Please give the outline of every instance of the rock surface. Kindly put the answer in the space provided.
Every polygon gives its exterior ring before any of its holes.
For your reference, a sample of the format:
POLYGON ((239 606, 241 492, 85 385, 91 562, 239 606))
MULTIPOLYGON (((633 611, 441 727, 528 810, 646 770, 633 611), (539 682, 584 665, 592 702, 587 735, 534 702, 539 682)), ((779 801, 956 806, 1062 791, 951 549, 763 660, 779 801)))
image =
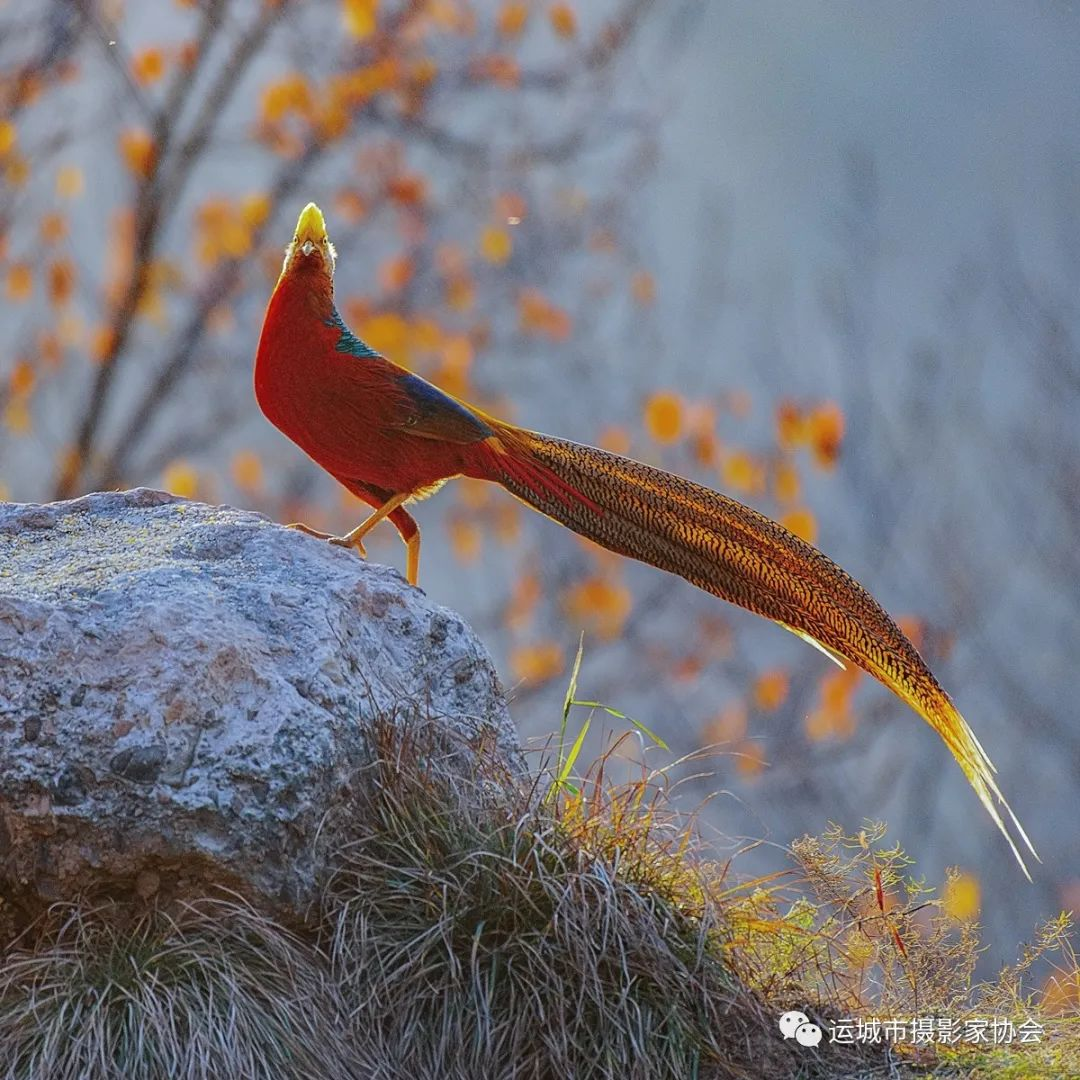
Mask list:
POLYGON ((449 733, 493 740, 513 768, 519 766, 516 738, 490 658, 458 615, 434 605, 390 569, 366 563, 351 553, 237 510, 189 502, 140 488, 43 506, 0 504, 0 895, 60 899, 103 885, 148 896, 176 881, 231 884, 296 908, 314 897, 325 833, 348 825, 332 812, 346 800, 349 782, 370 756, 370 723, 378 715, 416 713, 438 719, 449 733))

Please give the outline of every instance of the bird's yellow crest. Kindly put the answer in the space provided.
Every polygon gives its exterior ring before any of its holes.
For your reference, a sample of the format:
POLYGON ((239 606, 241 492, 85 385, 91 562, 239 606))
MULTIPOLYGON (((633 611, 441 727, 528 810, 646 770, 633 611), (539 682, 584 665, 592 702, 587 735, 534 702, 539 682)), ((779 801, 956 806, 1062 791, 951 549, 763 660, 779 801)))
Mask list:
POLYGON ((326 225, 322 212, 314 202, 309 202, 302 210, 298 219, 293 243, 301 245, 309 241, 317 246, 327 239, 326 225))

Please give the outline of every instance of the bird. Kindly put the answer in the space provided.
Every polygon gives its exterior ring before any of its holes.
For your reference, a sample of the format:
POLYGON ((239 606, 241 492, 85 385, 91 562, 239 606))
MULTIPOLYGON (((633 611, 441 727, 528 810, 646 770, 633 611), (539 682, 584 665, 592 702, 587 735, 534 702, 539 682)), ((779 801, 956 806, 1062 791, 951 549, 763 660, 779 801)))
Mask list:
POLYGON ((384 519, 395 526, 406 548, 406 581, 418 585, 421 531, 406 506, 434 494, 446 481, 463 476, 496 483, 533 509, 607 549, 678 576, 709 593, 780 624, 844 667, 850 662, 874 677, 921 716, 944 741, 1030 881, 1030 873, 1006 820, 1036 861, 1039 856, 997 784, 994 767, 980 742, 905 633, 864 587, 823 553, 760 512, 703 485, 609 451, 515 426, 456 398, 369 347, 346 326, 334 303, 335 251, 318 205, 309 202, 302 210, 266 310, 254 366, 255 399, 266 418, 349 491, 373 509, 352 531, 337 537, 295 522, 291 527, 365 555, 364 538, 384 519))

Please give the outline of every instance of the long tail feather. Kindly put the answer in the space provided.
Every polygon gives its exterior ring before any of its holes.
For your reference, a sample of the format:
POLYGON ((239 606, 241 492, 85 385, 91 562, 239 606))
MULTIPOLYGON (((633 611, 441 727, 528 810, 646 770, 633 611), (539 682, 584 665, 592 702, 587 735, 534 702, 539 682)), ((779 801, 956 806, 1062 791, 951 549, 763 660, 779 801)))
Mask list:
POLYGON ((1033 857, 1039 857, 996 784, 993 766, 974 734, 907 637, 867 590, 827 557, 772 520, 730 498, 691 481, 599 449, 501 424, 482 471, 528 505, 606 548, 670 572, 726 600, 775 621, 829 653, 858 665, 911 705, 942 737, 1030 880, 1027 868, 999 809, 999 805, 1033 857))

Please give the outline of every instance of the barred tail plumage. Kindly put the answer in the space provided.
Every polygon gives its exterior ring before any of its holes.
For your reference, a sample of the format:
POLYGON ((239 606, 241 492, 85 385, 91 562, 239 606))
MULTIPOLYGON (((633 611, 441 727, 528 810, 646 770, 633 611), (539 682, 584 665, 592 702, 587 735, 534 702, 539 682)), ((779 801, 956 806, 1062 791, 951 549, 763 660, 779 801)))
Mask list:
POLYGON ((968 725, 905 634, 866 589, 822 553, 764 515, 700 484, 606 451, 499 423, 482 471, 486 479, 497 481, 523 502, 604 547, 672 573, 717 596, 777 622, 834 655, 858 665, 903 699, 937 731, 959 764, 1029 879, 1030 875, 1001 811, 1035 859, 1039 857, 996 783, 993 765, 968 725))

